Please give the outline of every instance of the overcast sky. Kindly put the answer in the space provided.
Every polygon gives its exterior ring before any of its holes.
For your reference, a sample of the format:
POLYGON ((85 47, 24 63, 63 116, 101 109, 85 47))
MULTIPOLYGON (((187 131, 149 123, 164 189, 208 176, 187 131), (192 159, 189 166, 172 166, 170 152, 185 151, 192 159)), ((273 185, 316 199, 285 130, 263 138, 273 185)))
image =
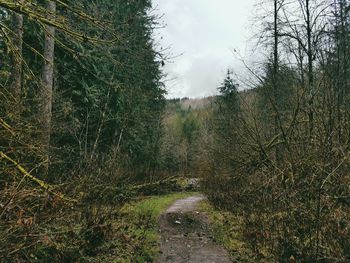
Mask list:
POLYGON ((171 63, 167 63, 164 71, 168 74, 166 84, 168 92, 168 97, 201 97, 215 94, 217 86, 222 82, 227 68, 229 67, 239 70, 239 64, 232 54, 233 49, 237 49, 244 56, 246 52, 246 45, 247 41, 252 35, 250 31, 254 7, 255 0, 154 0, 154 5, 158 10, 158 14, 164 14, 162 19, 165 27, 156 33, 164 38, 161 41, 162 46, 165 47, 171 46, 169 51, 173 56, 182 55, 173 59, 171 63))

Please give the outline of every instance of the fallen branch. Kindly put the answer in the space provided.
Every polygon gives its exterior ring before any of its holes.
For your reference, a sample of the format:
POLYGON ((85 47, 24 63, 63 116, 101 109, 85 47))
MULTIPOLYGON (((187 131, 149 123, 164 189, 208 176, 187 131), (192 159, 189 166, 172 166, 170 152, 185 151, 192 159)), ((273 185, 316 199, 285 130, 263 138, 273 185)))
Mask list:
POLYGON ((0 117, 0 124, 3 128, 11 133, 11 135, 15 135, 14 129, 7 123, 2 119, 0 117))
POLYGON ((3 158, 11 163, 16 166, 16 168, 25 176, 23 177, 27 177, 31 180, 37 184, 42 188, 51 193, 57 197, 65 201, 77 203, 77 200, 65 197, 62 193, 56 192, 52 190, 53 187, 45 182, 37 178, 26 171, 26 169, 17 162, 7 155, 4 152, 0 151, 0 158, 3 158))

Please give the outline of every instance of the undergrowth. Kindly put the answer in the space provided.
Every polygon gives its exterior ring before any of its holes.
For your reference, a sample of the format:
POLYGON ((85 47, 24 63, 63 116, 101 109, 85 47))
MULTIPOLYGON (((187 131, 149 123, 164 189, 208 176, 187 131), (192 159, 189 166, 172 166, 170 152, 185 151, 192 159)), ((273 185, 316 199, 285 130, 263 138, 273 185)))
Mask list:
POLYGON ((153 262, 156 258, 158 254, 158 243, 159 237, 157 229, 158 223, 158 219, 162 212, 173 202, 178 199, 187 197, 194 194, 185 192, 158 196, 154 196, 143 198, 127 204, 120 210, 117 218, 112 222, 110 231, 114 233, 112 237, 102 245, 101 249, 105 249, 105 253, 101 253, 97 256, 83 258, 89 262, 96 262, 131 263, 138 262, 142 263, 149 262, 153 262))
POLYGON ((273 262, 268 259, 268 255, 259 254, 261 255, 256 255, 253 250, 248 244, 245 240, 242 226, 243 226, 242 219, 238 216, 232 213, 223 211, 216 210, 208 201, 204 201, 199 205, 200 209, 207 214, 214 233, 215 240, 221 245, 228 251, 233 262, 238 262, 251 263, 255 262, 264 263, 273 262))

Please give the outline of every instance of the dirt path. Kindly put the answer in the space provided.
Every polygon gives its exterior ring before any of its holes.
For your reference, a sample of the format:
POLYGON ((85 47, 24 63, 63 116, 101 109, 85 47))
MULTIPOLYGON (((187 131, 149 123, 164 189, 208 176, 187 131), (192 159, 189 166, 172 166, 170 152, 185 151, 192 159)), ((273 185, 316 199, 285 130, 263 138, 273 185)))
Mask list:
POLYGON ((202 196, 195 196, 184 199, 178 200, 171 206, 167 210, 161 217, 160 221, 161 243, 161 254, 158 260, 158 263, 183 263, 187 262, 196 263, 227 263, 231 262, 227 252, 221 247, 214 243, 213 237, 210 229, 206 215, 200 212, 195 211, 197 204, 205 198, 202 196))

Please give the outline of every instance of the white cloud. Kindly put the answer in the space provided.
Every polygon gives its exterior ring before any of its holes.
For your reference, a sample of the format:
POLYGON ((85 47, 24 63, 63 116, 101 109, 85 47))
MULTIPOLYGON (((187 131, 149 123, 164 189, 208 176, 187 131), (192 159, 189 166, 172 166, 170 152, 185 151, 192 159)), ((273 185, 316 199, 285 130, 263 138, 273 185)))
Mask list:
POLYGON ((164 14, 163 18, 166 28, 159 30, 159 34, 163 36, 162 43, 163 47, 171 46, 171 53, 175 56, 183 53, 183 55, 174 59, 173 63, 168 64, 165 68, 171 81, 167 81, 166 84, 169 91, 169 97, 198 97, 214 94, 224 75, 225 70, 229 67, 233 67, 237 65, 232 54, 232 49, 238 49, 244 54, 247 40, 250 35, 248 28, 250 24, 249 19, 250 18, 255 0, 247 0, 243 1, 233 0, 154 0, 154 4, 160 14, 164 14))

